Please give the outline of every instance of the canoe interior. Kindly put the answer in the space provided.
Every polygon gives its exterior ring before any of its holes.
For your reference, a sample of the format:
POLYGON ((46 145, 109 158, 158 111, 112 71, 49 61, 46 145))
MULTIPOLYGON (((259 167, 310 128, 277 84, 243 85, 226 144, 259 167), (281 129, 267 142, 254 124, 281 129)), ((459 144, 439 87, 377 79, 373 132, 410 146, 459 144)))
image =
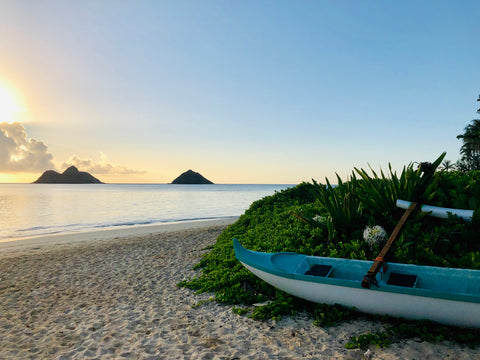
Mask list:
MULTIPOLYGON (((359 287, 364 275, 368 272, 373 262, 369 261, 333 258, 308 256, 294 253, 262 253, 246 250, 234 239, 236 256, 241 261, 251 266, 283 277, 319 283, 333 283, 344 286, 359 287)), ((376 290, 403 292, 412 292, 422 296, 429 296, 450 298, 458 295, 467 297, 466 301, 480 302, 480 270, 446 268, 392 263, 388 263, 387 268, 377 274, 378 288, 372 287, 376 290)))
MULTIPOLYGON (((380 286, 397 286, 429 290, 445 293, 466 294, 480 296, 480 271, 473 270, 418 266, 405 264, 387 263, 387 268, 380 272, 377 279, 380 286)), ((361 282, 364 276, 368 271, 372 263, 368 261, 315 257, 287 254, 274 254, 271 259, 273 265, 278 268, 287 271, 293 270, 294 277, 304 280, 308 277, 320 277, 357 282, 361 282), (311 269, 320 266, 329 267, 329 271, 318 275, 312 274, 311 269), (282 261, 288 266, 281 266, 282 261), (286 261, 288 257, 290 261, 286 261)))
POLYGON ((417 275, 413 275, 400 273, 391 272, 389 277, 387 281, 387 285, 391 285, 408 287, 415 288, 417 283, 418 277, 417 275))

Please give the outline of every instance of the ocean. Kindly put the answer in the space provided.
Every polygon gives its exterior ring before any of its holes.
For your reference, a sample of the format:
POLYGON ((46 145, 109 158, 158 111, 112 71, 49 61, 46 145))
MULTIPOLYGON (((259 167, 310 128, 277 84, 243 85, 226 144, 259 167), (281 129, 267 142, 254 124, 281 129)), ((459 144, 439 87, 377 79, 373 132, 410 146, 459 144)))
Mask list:
POLYGON ((144 225, 197 220, 224 218, 241 215, 254 201, 295 185, 245 185, 237 184, 192 185, 154 184, 0 184, 0 241, 18 240, 34 236, 144 225))

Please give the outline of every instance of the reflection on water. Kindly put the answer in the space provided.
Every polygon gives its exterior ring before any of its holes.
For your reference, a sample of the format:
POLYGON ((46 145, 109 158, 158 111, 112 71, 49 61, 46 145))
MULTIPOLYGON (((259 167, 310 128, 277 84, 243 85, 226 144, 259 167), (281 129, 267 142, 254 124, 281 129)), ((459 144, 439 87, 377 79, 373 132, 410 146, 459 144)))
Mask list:
POLYGON ((0 240, 62 232, 68 232, 118 226, 160 223, 165 222, 215 218, 241 215, 255 200, 292 186, 293 185, 183 185, 161 184, 38 184, 0 184, 0 240))

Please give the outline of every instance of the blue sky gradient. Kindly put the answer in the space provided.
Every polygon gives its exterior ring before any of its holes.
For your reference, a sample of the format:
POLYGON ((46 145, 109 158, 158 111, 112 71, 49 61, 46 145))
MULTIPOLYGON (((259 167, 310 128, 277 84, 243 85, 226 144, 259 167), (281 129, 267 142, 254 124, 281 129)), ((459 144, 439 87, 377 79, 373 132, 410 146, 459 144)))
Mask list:
MULTIPOLYGON (((3 50, 0 59, 0 85, 19 90, 23 111, 4 121, 19 121, 28 139, 44 143, 57 171, 72 163, 108 182, 170 182, 180 173, 191 168, 217 183, 297 183, 302 181, 332 179, 337 171, 344 179, 355 167, 387 168, 389 161, 397 169, 413 161, 431 161, 447 150, 447 159, 457 161, 461 142, 455 138, 477 114, 480 73, 479 68, 478 25, 480 2, 476 1, 181 1, 0 1, 0 45, 3 50)), ((45 169, 4 166, 0 165, 0 181, 32 181, 45 169)))

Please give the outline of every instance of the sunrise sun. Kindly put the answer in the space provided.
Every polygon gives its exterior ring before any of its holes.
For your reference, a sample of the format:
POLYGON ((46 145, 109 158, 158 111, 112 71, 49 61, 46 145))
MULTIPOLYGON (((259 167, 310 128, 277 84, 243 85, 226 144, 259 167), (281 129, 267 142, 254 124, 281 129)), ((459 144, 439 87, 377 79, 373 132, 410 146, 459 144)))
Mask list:
POLYGON ((0 83, 0 122, 12 122, 16 120, 16 114, 25 110, 21 105, 21 99, 20 94, 16 90, 9 87, 0 83))

